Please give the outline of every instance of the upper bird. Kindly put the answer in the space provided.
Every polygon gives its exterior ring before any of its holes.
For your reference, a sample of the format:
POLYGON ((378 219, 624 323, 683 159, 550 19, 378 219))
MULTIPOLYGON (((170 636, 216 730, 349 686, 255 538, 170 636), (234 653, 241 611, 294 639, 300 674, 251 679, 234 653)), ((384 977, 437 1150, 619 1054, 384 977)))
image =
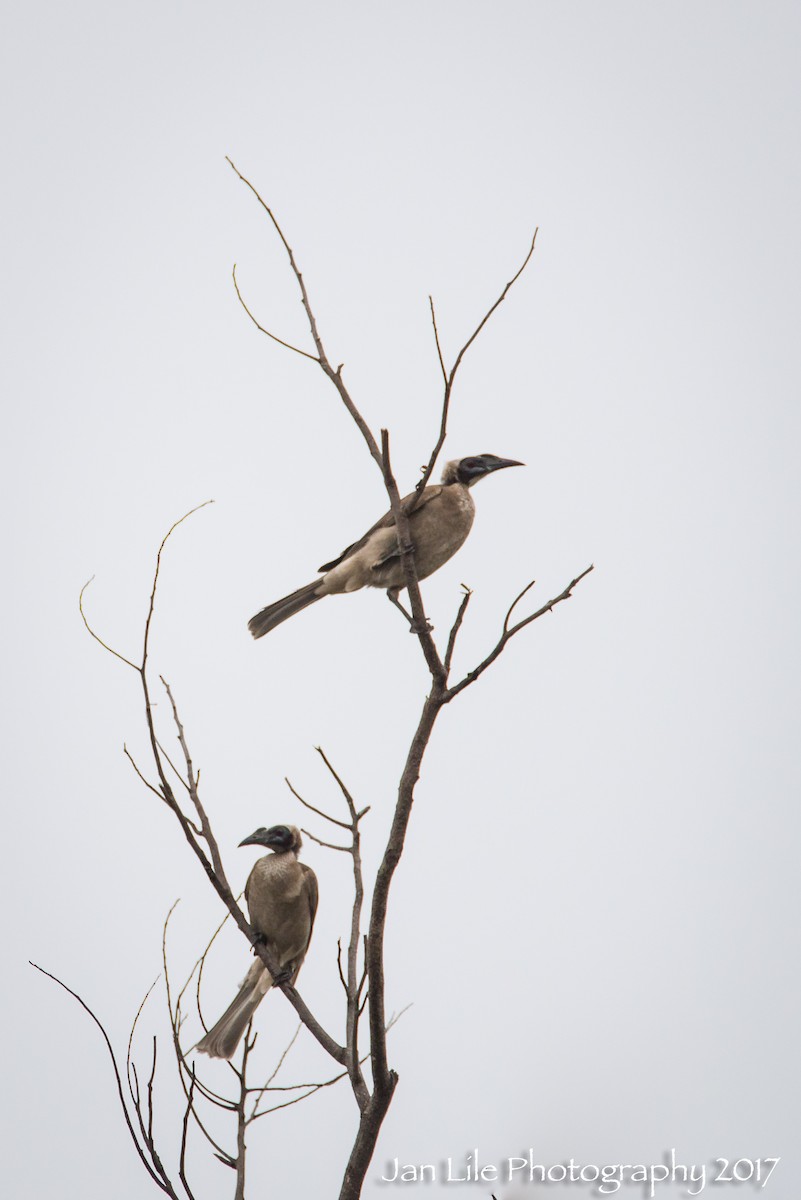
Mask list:
MULTIPOLYGON (((470 489, 479 480, 500 469, 524 464, 491 453, 449 461, 445 466, 440 484, 427 486, 421 493, 413 492, 401 499, 402 508, 408 512, 417 501, 409 519, 417 577, 422 580, 433 573, 453 556, 466 540, 473 523, 475 508, 470 489)), ((249 621, 248 626, 254 638, 259 638, 299 611, 327 595, 352 592, 366 586, 385 588, 394 602, 405 583, 393 515, 390 511, 338 557, 320 567, 320 577, 263 609, 249 621)))
POLYGON ((197 1045, 197 1050, 213 1057, 230 1059, 261 1000, 274 983, 295 982, 309 945, 318 903, 318 885, 313 869, 298 861, 297 856, 302 844, 300 832, 295 826, 277 825, 268 829, 261 827, 241 842, 240 846, 257 845, 266 847, 274 852, 257 860, 247 880, 245 891, 251 926, 257 941, 263 941, 271 949, 281 972, 274 980, 258 956, 251 966, 234 999, 222 1016, 197 1045))

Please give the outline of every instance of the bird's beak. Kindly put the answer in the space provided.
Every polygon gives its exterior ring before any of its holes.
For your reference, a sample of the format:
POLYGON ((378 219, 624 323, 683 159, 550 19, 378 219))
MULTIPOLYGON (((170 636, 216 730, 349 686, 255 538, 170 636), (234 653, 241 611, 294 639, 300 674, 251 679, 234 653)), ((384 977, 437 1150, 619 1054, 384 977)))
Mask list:
POLYGON ((263 831, 257 830, 239 843, 239 848, 250 845, 268 845, 269 843, 264 840, 264 835, 263 831))
POLYGON ((518 460, 504 459, 499 459, 488 466, 488 471, 491 472, 502 468, 526 465, 518 460))

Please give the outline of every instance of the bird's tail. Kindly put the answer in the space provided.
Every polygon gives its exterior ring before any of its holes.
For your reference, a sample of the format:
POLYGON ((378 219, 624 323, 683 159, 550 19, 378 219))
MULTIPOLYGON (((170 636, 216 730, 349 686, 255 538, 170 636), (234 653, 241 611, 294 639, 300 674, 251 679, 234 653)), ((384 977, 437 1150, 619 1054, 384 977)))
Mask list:
POLYGON ((304 586, 280 600, 268 606, 252 617, 248 623, 248 627, 254 639, 260 638, 284 621, 322 597, 316 592, 321 582, 319 578, 304 586))
POLYGON ((272 978, 258 959, 252 965, 241 985, 238 994, 218 1021, 197 1044, 196 1049, 213 1057, 229 1059, 233 1056, 253 1014, 263 998, 272 985, 272 978))

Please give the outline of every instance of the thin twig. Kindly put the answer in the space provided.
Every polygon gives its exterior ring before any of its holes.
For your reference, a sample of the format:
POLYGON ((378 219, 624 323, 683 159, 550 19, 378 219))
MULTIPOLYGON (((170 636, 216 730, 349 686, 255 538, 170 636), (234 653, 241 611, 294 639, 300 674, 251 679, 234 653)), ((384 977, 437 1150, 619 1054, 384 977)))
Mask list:
POLYGON ((449 635, 446 652, 444 660, 444 665, 446 676, 449 674, 451 666, 457 638, 469 603, 473 592, 463 584, 464 592, 458 611, 449 635))
POLYGON ((317 352, 319 365, 336 387, 345 406, 361 433, 375 462, 381 467, 381 454, 375 439, 366 422, 354 404, 342 379, 342 365, 335 369, 328 358, 318 331, 317 325, 303 277, 298 267, 292 250, 273 212, 250 181, 241 174, 231 159, 226 156, 228 162, 238 177, 251 191, 270 219, 284 247, 300 290, 303 305, 317 352))
POLYGON ((259 1103, 266 1091, 273 1090, 271 1086, 275 1078, 279 1072, 296 1041, 303 1024, 299 1022, 288 1044, 283 1051, 275 1067, 264 1085, 258 1089, 246 1089, 250 1093, 256 1090, 256 1099, 253 1105, 248 1123, 253 1120, 259 1103))
POLYGON ((528 252, 522 264, 503 290, 498 298, 486 312, 479 323, 458 353, 450 372, 445 369, 434 308, 433 299, 429 298, 434 335, 444 382, 444 390, 439 433, 435 445, 423 474, 416 486, 419 495, 428 483, 445 440, 447 432, 447 424, 453 387, 457 372, 468 349, 476 339, 493 314, 503 301, 511 288, 526 268, 534 252, 538 229, 535 229, 528 252))
POLYGON ((448 387, 448 373, 445 365, 439 337, 433 297, 429 294, 429 302, 433 329, 438 358, 446 390, 448 387))
POLYGON ((305 351, 282 339, 262 326, 255 317, 244 300, 239 287, 236 275, 236 264, 234 264, 232 271, 232 276, 235 289, 240 303, 247 314, 257 329, 275 342, 299 355, 315 362, 319 362, 317 357, 305 351))
MULTIPOLYGON (((322 747, 318 746, 314 748, 321 758, 329 772, 336 782, 346 802, 353 822, 357 821, 357 816, 355 804, 351 795, 348 789, 328 759, 322 747)), ((351 828, 338 821, 336 822, 346 828, 351 828)))
POLYGON ((129 659, 109 646, 93 629, 90 625, 86 616, 83 606, 83 595, 94 579, 94 575, 82 586, 79 596, 79 611, 84 624, 91 637, 99 643, 104 649, 127 665, 138 671, 139 667, 129 659))
POLYGON ((331 816, 307 801, 298 793, 289 779, 285 777, 285 781, 289 789, 295 798, 306 808, 327 821, 347 831, 351 828, 350 824, 342 821, 331 816))
POLYGON ((516 634, 546 613, 551 612, 555 606, 571 597, 573 590, 581 580, 595 569, 592 564, 567 585, 563 591, 536 611, 510 627, 508 623, 515 607, 533 585, 529 583, 517 596, 508 610, 504 622, 501 636, 492 651, 458 683, 448 688, 445 695, 445 702, 448 703, 480 677, 483 673, 500 655, 508 643, 516 634))
POLYGON ((121 1079, 115 1055, 108 1035, 102 1023, 85 1001, 59 978, 31 961, 31 966, 56 983, 77 1001, 91 1018, 101 1033, 111 1060, 117 1087, 118 1096, 128 1130, 139 1157, 148 1173, 160 1189, 176 1200, 179 1200, 173 1188, 162 1180, 148 1161, 136 1135, 127 1108, 121 1079))
POLYGON ((177 706, 171 689, 164 677, 159 676, 169 698, 178 734, 178 739, 184 755, 187 773, 188 790, 199 819, 203 837, 209 849, 213 866, 218 879, 231 891, 223 866, 218 844, 214 835, 206 812, 198 793, 197 780, 188 746, 185 737, 184 728, 179 716, 177 706))
POLYGON ((322 847, 335 851, 343 852, 351 854, 351 847, 325 842, 305 828, 302 828, 301 832, 322 847))
POLYGON ((189 1091, 183 1119, 179 1163, 179 1177, 189 1196, 192 1196, 186 1173, 186 1155, 188 1135, 188 1125, 190 1113, 194 1115, 194 1099, 195 1077, 193 1067, 189 1091))

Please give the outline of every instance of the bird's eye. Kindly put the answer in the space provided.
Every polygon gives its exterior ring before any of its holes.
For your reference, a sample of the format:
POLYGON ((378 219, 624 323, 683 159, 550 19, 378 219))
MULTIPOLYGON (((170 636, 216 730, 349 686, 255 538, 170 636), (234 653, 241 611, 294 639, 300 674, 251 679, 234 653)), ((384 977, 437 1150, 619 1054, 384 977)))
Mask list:
POLYGON ((477 458, 466 458, 461 461, 460 465, 463 469, 467 469, 469 471, 475 469, 481 465, 477 458))
POLYGON ((269 832, 273 835, 288 839, 291 836, 288 827, 284 826, 274 826, 269 832))

